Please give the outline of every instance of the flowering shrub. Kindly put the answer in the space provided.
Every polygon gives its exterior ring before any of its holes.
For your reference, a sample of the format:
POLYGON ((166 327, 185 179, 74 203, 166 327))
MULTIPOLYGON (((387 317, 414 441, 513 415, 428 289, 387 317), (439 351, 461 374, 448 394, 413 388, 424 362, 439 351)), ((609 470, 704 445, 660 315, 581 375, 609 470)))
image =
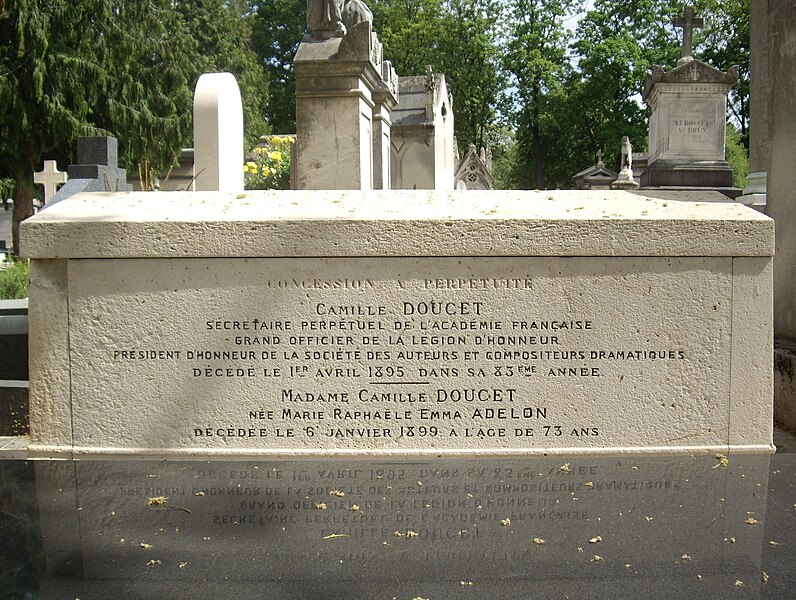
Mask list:
POLYGON ((295 136, 275 135, 269 135, 260 137, 260 142, 250 155, 243 167, 245 189, 290 189, 290 165, 291 147, 295 140, 295 136))

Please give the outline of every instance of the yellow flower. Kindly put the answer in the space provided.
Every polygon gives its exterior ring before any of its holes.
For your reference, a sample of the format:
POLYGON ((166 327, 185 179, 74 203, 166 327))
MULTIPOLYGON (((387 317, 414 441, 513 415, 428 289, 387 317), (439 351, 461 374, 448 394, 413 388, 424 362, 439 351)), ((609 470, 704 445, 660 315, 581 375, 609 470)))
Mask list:
POLYGON ((262 175, 267 177, 268 176, 270 175, 271 171, 268 166, 263 166, 262 171, 262 175))
POLYGON ((244 174, 245 173, 249 173, 249 169, 248 164, 244 164, 243 167, 244 174))
POLYGON ((281 161, 283 157, 283 156, 282 152, 278 151, 271 152, 268 154, 268 158, 275 161, 281 161))

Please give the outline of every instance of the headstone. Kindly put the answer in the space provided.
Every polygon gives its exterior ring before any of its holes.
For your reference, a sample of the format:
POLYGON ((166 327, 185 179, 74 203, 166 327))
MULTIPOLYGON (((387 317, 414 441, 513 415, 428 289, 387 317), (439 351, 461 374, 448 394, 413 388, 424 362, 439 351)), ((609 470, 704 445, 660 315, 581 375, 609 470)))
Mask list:
POLYGON ((454 117, 451 99, 443 73, 434 73, 429 66, 425 75, 399 78, 400 99, 393 113, 391 162, 392 166, 392 189, 425 189, 454 190, 457 161, 454 132, 454 117))
POLYGON ((336 15, 320 27, 315 17, 318 7, 329 7, 329 15, 334 12, 335 3, 310 1, 308 5, 308 27, 310 31, 300 43, 294 59, 296 78, 296 127, 297 133, 295 171, 296 189, 357 189, 364 190, 388 186, 389 178, 385 146, 389 148, 391 119, 390 111, 397 101, 397 89, 395 73, 391 66, 385 67, 382 46, 372 28, 372 22, 367 17, 368 11, 361 2, 349 3, 348 15, 350 27, 346 28, 336 15))
POLYGON ((581 171, 572 177, 575 189, 582 190, 606 190, 611 189, 611 185, 616 179, 618 174, 605 166, 603 159, 603 151, 598 149, 597 154, 598 159, 596 164, 581 171))
POLYGON ((2 246, 2 250, 0 250, 0 261, 2 261, 4 255, 11 251, 7 248, 12 242, 12 223, 13 219, 12 202, 3 202, 0 208, 0 246, 2 246))
POLYGON ((47 205, 52 205, 78 193, 85 192, 110 192, 129 191, 133 188, 127 181, 126 170, 118 167, 117 149, 118 143, 116 138, 110 137, 80 137, 77 141, 77 150, 78 164, 68 166, 68 180, 49 201, 47 205))
POLYGON ((44 160, 42 171, 34 173, 34 182, 43 185, 44 189, 44 202, 47 203, 55 194, 59 184, 65 184, 68 178, 67 173, 57 170, 57 161, 53 160, 44 160))
POLYGON ((616 179, 611 185, 612 189, 634 190, 638 188, 640 184, 633 178, 633 148, 628 136, 622 136, 621 157, 620 161, 621 167, 620 171, 616 179))
POLYGON ((766 452, 771 450, 772 306, 773 221, 737 203, 679 202, 677 192, 651 199, 640 192, 471 192, 464 194, 400 191, 344 192, 163 193, 142 219, 144 192, 100 198, 87 194, 73 197, 22 223, 24 248, 31 260, 31 450, 36 456, 51 453, 194 456, 342 454, 486 454, 564 452, 766 452))
POLYGON ((159 181, 159 191, 195 191, 195 171, 194 148, 183 148, 178 158, 178 162, 177 166, 170 169, 165 178, 159 181))
POLYGON ((234 76, 229 73, 204 73, 198 80, 194 96, 194 133, 195 191, 220 191, 239 192, 244 190, 243 155, 244 151, 242 102, 239 88, 234 76))
POLYGON ((641 177, 641 185, 645 187, 697 187, 726 188, 729 195, 738 195, 740 190, 732 191, 732 170, 725 158, 726 130, 726 109, 728 92, 738 80, 738 67, 733 67, 727 72, 723 72, 691 56, 691 30, 701 20, 694 20, 692 8, 679 21, 685 29, 682 56, 675 68, 667 72, 655 65, 648 75, 643 96, 650 109, 648 165, 641 177))
POLYGON ((479 190, 491 190, 494 185, 494 178, 492 174, 492 162, 491 151, 487 153, 484 149, 479 153, 474 144, 470 144, 467 152, 460 162, 456 171, 455 180, 456 189, 479 190))

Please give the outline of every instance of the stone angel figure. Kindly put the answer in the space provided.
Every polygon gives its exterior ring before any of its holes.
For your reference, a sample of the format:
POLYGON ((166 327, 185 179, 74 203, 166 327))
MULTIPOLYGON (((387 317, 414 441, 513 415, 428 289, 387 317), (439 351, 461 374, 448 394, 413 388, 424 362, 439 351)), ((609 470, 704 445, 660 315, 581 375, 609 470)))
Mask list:
POLYGON ((342 14, 344 0, 307 0, 307 27, 313 37, 319 39, 327 39, 333 37, 341 37, 346 33, 346 29, 343 23, 342 14))

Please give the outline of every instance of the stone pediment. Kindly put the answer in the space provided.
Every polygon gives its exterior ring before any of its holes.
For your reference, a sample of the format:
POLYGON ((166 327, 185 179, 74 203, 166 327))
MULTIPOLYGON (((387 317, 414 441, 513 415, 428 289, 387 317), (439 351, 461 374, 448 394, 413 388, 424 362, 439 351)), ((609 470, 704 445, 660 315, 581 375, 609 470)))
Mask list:
POLYGON ((617 173, 609 169, 601 162, 587 168, 573 176, 573 179, 578 178, 604 178, 614 180, 618 175, 617 173))
POLYGON ((648 72, 644 92, 644 100, 648 98, 654 86, 660 83, 704 83, 722 84, 732 87, 739 79, 739 66, 733 66, 726 73, 698 59, 694 59, 665 72, 662 67, 656 65, 648 72))
POLYGON ((491 190, 494 186, 494 178, 491 172, 491 158, 487 158, 486 152, 483 157, 479 155, 475 145, 471 143, 467 152, 459 164, 454 178, 456 189, 479 190, 491 190))

